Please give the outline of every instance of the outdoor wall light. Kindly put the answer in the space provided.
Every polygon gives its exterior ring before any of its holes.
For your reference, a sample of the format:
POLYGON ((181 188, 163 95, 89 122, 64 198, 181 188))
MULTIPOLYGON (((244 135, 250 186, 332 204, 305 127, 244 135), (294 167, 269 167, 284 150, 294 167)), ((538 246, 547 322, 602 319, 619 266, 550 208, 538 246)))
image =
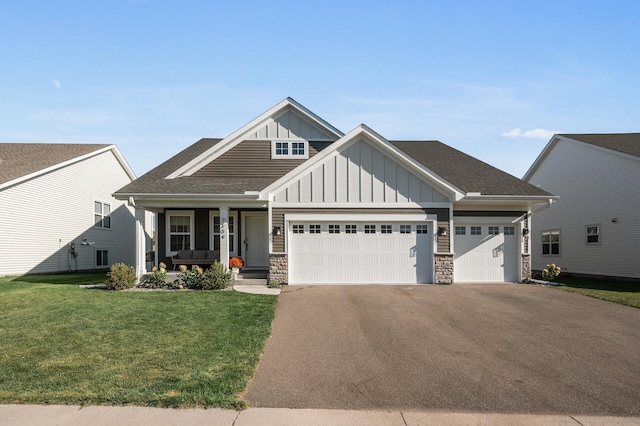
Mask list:
POLYGON ((281 227, 275 226, 274 226, 272 231, 273 235, 278 236, 280 236, 282 234, 281 227))
POLYGON ((529 234, 529 230, 528 228, 524 228, 522 231, 522 233, 523 237, 527 238, 529 234))
POLYGON ((447 235, 447 229, 443 227, 439 227, 438 230, 438 236, 446 237, 447 235))

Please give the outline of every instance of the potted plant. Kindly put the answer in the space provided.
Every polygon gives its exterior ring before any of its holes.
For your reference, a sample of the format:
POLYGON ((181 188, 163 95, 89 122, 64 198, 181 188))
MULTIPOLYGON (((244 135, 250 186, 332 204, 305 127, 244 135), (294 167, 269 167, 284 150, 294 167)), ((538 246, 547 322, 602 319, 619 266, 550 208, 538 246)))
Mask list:
POLYGON ((236 274, 238 273, 240 268, 244 266, 244 263, 241 257, 235 256, 229 259, 229 266, 232 270, 233 273, 236 274))

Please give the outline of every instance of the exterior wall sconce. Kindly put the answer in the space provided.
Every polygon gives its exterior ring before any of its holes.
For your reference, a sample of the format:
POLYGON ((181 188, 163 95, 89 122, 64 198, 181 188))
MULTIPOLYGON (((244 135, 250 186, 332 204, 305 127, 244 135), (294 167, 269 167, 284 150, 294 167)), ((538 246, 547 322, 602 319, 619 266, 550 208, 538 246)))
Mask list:
POLYGON ((443 227, 439 227, 437 232, 438 236, 445 237, 447 236, 447 229, 443 227))
POLYGON ((524 228, 522 231, 522 233, 523 237, 527 238, 529 235, 529 230, 528 228, 524 228))
POLYGON ((617 218, 613 218, 611 221, 612 223, 616 223, 618 222, 618 218, 616 217, 617 218))
POLYGON ((275 226, 274 225, 272 232, 272 234, 276 236, 280 236, 282 234, 281 227, 275 226))

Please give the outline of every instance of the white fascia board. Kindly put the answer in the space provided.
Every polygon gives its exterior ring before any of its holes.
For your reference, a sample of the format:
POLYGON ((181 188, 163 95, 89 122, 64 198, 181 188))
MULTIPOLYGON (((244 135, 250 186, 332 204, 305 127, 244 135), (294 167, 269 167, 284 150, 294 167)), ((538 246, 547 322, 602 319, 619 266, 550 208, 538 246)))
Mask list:
POLYGON ((557 201, 560 196, 530 196, 508 195, 482 195, 478 196, 467 196, 457 202, 458 205, 473 204, 482 205, 482 204, 505 205, 525 205, 529 207, 537 205, 543 205, 557 201))
POLYGON ((419 174, 433 182, 442 189, 450 194, 455 200, 459 200, 464 196, 464 192, 450 184, 446 181, 395 147, 383 137, 364 124, 361 124, 341 138, 317 154, 311 159, 303 163, 261 191, 260 199, 269 199, 270 195, 287 185, 304 173, 328 158, 337 155, 341 148, 345 147, 355 142, 361 137, 365 138, 376 147, 380 147, 384 151, 391 154, 411 169, 415 170, 419 174))
POLYGON ((357 222, 374 222, 378 223, 385 222, 412 222, 437 221, 437 215, 433 214, 367 214, 365 213, 361 214, 357 213, 339 214, 334 213, 330 214, 306 213, 292 213, 290 214, 285 214, 284 218, 285 222, 289 221, 308 222, 350 221, 357 222))
MULTIPOLYGON (((89 153, 54 165, 20 177, 4 183, 0 184, 0 190, 6 188, 51 172, 55 170, 60 169, 111 150, 113 150, 115 155, 117 151, 116 145, 111 145, 89 153)), ((116 156, 127 173, 134 181, 135 176, 124 160, 124 158, 118 153, 116 156)))
POLYGON ((522 179, 523 181, 527 181, 530 179, 552 148, 557 142, 559 140, 559 136, 556 134, 554 134, 533 163, 525 174, 522 179))
POLYGON ((294 100, 288 97, 273 107, 223 139, 208 150, 199 155, 166 177, 168 179, 173 179, 180 176, 189 176, 234 147, 242 141, 241 137, 255 128, 271 120, 281 112, 284 112, 287 108, 291 108, 333 134, 338 138, 342 137, 343 133, 333 126, 294 100))
POLYGON ((326 209, 329 211, 336 209, 357 209, 365 211, 367 209, 387 209, 391 211, 394 209, 406 209, 443 208, 452 209, 452 204, 448 202, 432 202, 416 203, 412 202, 402 203, 328 203, 324 202, 318 203, 301 203, 279 202, 270 202, 269 205, 274 208, 281 208, 294 209, 298 208, 302 209, 307 208, 321 208, 326 209))
POLYGON ((111 145, 114 154, 125 171, 132 181, 136 179, 137 178, 135 174, 131 168, 126 160, 119 151, 117 147, 115 145, 111 145))
POLYGON ((505 223, 515 224, 525 219, 525 215, 517 216, 506 216, 502 217, 498 216, 487 217, 483 216, 474 217, 470 216, 454 216, 454 225, 471 224, 507 224, 505 223))

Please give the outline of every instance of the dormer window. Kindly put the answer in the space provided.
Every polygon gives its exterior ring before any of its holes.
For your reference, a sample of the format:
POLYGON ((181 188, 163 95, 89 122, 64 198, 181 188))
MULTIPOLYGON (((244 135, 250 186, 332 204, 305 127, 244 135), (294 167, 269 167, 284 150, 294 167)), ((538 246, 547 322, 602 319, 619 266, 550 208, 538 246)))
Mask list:
POLYGON ((288 158, 293 159, 308 159, 308 142, 303 140, 288 141, 278 140, 274 140, 272 143, 271 158, 274 159, 288 158))

